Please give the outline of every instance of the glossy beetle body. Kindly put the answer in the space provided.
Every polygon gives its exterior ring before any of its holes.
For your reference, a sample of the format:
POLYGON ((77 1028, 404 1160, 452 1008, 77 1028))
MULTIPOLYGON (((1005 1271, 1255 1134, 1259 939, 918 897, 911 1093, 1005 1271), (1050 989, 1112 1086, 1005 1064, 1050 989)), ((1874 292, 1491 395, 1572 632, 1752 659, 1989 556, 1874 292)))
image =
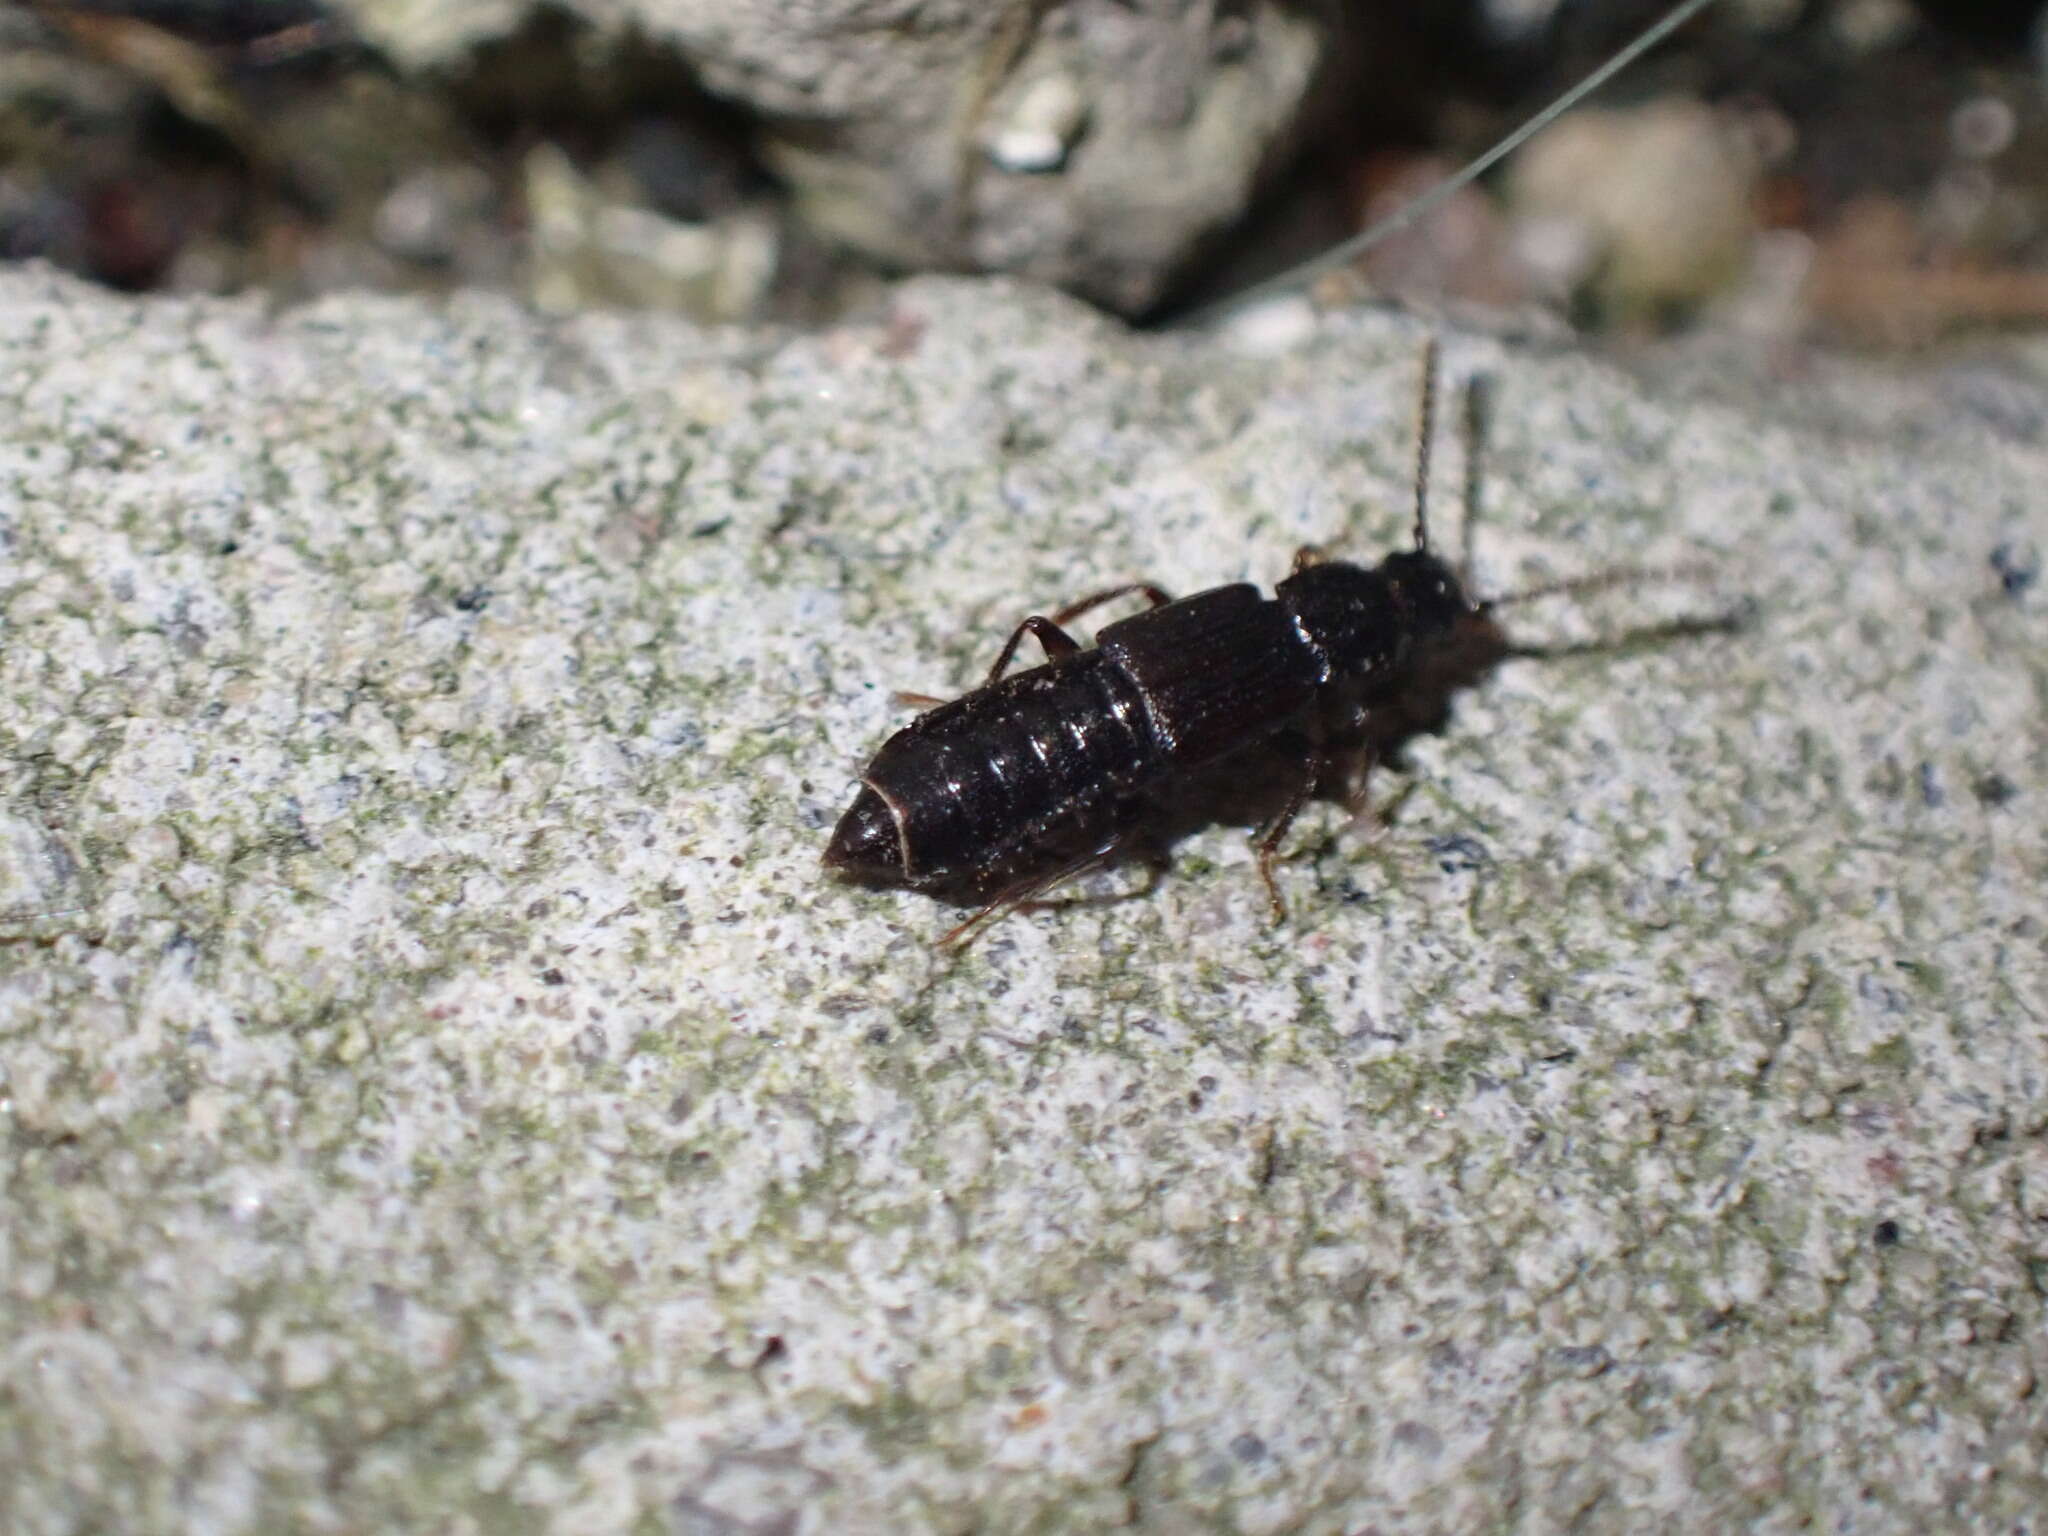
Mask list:
POLYGON ((1220 587, 1173 602, 1149 586, 1155 607, 1102 629, 1093 648, 1080 648, 1057 625, 1119 589, 1021 626, 985 686, 933 709, 890 738, 872 760, 824 855, 827 866, 855 878, 989 901, 981 916, 1031 898, 1078 869, 1109 858, 1148 817, 1156 794, 1196 769, 1293 728, 1309 743, 1297 792, 1260 841, 1261 867, 1270 888, 1272 850, 1328 766, 1320 746, 1333 722, 1360 719, 1406 690, 1418 664, 1482 616, 1445 562, 1419 548, 1391 556, 1374 568, 1304 556, 1269 599, 1248 583, 1220 587), (1025 634, 1036 634, 1050 657, 1043 666, 1005 677, 1001 671, 1025 634))

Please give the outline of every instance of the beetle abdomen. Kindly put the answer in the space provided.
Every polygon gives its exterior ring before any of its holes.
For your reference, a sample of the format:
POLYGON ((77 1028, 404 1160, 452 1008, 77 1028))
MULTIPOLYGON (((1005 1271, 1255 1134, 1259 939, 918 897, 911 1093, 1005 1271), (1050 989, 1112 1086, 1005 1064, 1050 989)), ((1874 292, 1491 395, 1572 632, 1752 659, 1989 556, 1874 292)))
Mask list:
POLYGON ((1028 858, 1042 846, 1049 853, 1086 832, 1133 789, 1156 776, 1162 766, 1144 710, 1128 679, 1098 651, 1090 651, 1003 680, 931 711, 886 741, 862 777, 864 789, 838 825, 826 862, 853 872, 927 886, 974 879, 1028 858))
POLYGON ((1241 583, 1162 605, 1101 630, 1099 646, 995 683, 931 711, 888 740, 862 775, 862 789, 838 824, 825 863, 857 876, 931 889, 997 890, 1028 869, 1090 854, 1134 824, 1148 786, 1276 732, 1314 700, 1318 665, 1284 608, 1241 583))

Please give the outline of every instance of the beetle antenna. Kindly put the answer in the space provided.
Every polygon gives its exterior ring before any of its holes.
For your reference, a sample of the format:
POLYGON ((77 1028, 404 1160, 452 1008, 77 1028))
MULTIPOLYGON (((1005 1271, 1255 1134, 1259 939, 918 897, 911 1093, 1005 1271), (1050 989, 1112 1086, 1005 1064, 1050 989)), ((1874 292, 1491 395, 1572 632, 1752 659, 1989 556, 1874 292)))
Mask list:
POLYGON ((1475 374, 1468 382, 1463 397, 1463 433, 1465 458, 1461 516, 1462 524, 1457 572, 1461 588, 1468 593, 1472 592, 1475 560, 1475 533, 1483 498, 1484 452, 1491 386, 1487 376, 1475 374))
POLYGON ((1417 408, 1417 437, 1414 479, 1414 547, 1417 553, 1427 553, 1429 549, 1427 506, 1437 384, 1439 344, 1432 334, 1424 344, 1417 408))
POLYGON ((1485 611, 1558 595, 1581 595, 1617 587, 1659 583, 1702 582, 1712 576, 1712 567, 1701 561, 1662 567, 1618 567, 1575 578, 1565 578, 1484 600, 1478 606, 1485 611))
POLYGON ((1476 179, 1710 5, 1714 0, 1682 0, 1585 78, 1472 161, 1396 211, 1328 250, 1272 277, 1178 317, 1172 324, 1189 325, 1210 322, 1275 293, 1299 287, 1322 273, 1344 265, 1410 225, 1476 179))

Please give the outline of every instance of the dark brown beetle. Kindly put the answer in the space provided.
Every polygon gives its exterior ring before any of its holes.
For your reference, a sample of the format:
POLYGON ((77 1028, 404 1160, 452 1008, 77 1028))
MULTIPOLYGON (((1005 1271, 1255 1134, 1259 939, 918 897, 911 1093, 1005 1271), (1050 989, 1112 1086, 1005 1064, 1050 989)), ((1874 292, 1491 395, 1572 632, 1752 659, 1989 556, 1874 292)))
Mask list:
POLYGON ((1430 549, 1426 510, 1428 456, 1434 410, 1436 347, 1426 348, 1420 397, 1414 547, 1367 568, 1303 549, 1270 600, 1245 582, 1174 600, 1152 583, 1135 583, 1090 595, 1053 614, 1026 618, 1004 646, 982 687, 925 713, 889 739, 871 761, 824 854, 824 865, 851 878, 983 902, 982 909, 939 941, 960 943, 985 921, 1120 853, 1154 816, 1160 794, 1194 771, 1245 747, 1291 732, 1301 737, 1299 782, 1258 834, 1259 867, 1278 917, 1285 913, 1271 869, 1281 837, 1333 765, 1327 741, 1358 738, 1373 713, 1396 705, 1438 656, 1497 638, 1486 603, 1471 602, 1453 569, 1430 549), (1134 592, 1154 606, 1099 631, 1094 648, 1084 648, 1060 627, 1089 609, 1134 592), (1040 642, 1047 663, 1007 677, 1006 671, 1027 634, 1040 642))

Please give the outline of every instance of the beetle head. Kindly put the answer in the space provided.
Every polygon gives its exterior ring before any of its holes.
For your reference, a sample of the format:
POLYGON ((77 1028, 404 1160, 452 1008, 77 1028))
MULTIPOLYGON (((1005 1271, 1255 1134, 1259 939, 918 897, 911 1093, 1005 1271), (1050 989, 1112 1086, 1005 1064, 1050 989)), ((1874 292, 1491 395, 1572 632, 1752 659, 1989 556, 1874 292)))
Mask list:
POLYGON ((1394 684, 1412 654, 1440 645, 1476 613, 1449 565, 1425 550, 1394 553, 1372 570, 1338 560, 1309 565, 1278 585, 1276 595, 1292 616, 1298 633, 1318 656, 1325 683, 1350 681, 1374 687, 1394 684))

